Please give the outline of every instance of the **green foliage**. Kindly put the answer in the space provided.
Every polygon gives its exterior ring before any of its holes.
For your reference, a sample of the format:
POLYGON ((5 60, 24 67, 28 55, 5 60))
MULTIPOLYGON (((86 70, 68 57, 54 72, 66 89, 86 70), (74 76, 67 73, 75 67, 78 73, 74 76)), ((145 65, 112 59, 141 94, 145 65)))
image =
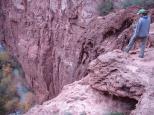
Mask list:
POLYGON ((124 113, 117 112, 113 112, 109 115, 124 115, 124 113))
POLYGON ((105 0, 105 2, 101 2, 103 3, 99 6, 99 9, 100 15, 106 15, 113 10, 113 1, 111 0, 105 0))
POLYGON ((137 6, 145 7, 145 8, 153 4, 154 4, 154 0, 125 0, 123 3, 123 7, 126 8, 130 6, 134 6, 139 5, 137 6))
MULTIPOLYGON (((9 64, 5 64, 7 65, 3 65, 0 71, 1 71, 0 87, 0 112, 1 114, 5 114, 9 111, 13 111, 16 106, 14 105, 18 105, 16 103, 20 102, 16 100, 18 100, 17 98, 15 99, 14 97, 17 97, 16 92, 16 90, 12 83, 11 74, 12 69, 11 68, 9 64)), ((2 61, 1 59, 0 61, 2 61)))
POLYGON ((5 102, 5 98, 2 96, 0 96, 0 115, 4 115, 8 112, 7 111, 4 106, 5 102))
POLYGON ((0 61, 4 61, 2 62, 9 60, 9 56, 7 52, 1 52, 0 55, 0 61))
POLYGON ((24 73, 22 70, 21 66, 19 64, 16 60, 16 59, 12 57, 5 51, 1 52, 0 53, 0 115, 3 115, 11 113, 17 111, 15 110, 19 110, 24 113, 25 112, 29 110, 33 105, 35 103, 34 94, 30 91, 29 91, 26 86, 25 78, 22 78, 24 73), (26 92, 19 90, 19 86, 17 84, 19 83, 23 85, 20 88, 23 87, 25 87, 21 90, 27 89, 28 90, 24 91, 26 92), (23 92, 24 98, 25 99, 21 101, 21 96, 19 92, 23 92), (17 73, 15 73, 15 70, 17 70, 17 73))
MULTIPOLYGON (((149 6, 154 5, 154 0, 123 0, 125 1, 121 3, 123 4, 121 4, 123 8, 126 8, 132 6, 140 6, 144 8, 149 8, 149 6)), ((100 15, 104 16, 105 15, 109 14, 114 8, 114 4, 112 0, 105 0, 105 1, 101 3, 98 7, 98 9, 100 13, 100 15)))
POLYGON ((19 108, 25 112, 29 110, 33 105, 34 101, 34 94, 31 92, 27 92, 25 96, 25 101, 19 104, 19 108))
POLYGON ((19 99, 17 98, 13 98, 13 97, 9 99, 5 104, 6 105, 4 105, 6 110, 9 111, 13 111, 17 108, 18 108, 19 103, 19 99))
POLYGON ((4 52, 0 52, 0 115, 4 115, 9 113, 9 112, 13 111, 17 108, 19 101, 19 99, 16 93, 16 88, 12 81, 12 64, 11 62, 13 61, 10 57, 8 53, 5 50, 4 52))
MULTIPOLYGON (((105 115, 126 115, 125 113, 122 113, 122 112, 107 112, 105 115)), ((104 115, 104 114, 103 114, 104 115)))

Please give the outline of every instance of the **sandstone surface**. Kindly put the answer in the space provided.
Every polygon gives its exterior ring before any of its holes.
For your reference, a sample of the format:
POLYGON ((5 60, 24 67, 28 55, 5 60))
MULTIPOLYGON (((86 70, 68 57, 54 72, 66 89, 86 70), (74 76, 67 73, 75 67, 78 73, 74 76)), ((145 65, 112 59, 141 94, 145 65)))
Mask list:
POLYGON ((1 8, 1 17, 0 26, 2 27, 1 32, 1 41, 4 42, 9 50, 14 56, 20 62, 25 73, 25 75, 29 85, 33 89, 37 96, 38 102, 42 102, 46 100, 50 99, 58 95, 64 85, 68 84, 80 79, 85 76, 88 63, 94 59, 100 54, 106 51, 112 50, 116 48, 123 48, 129 39, 128 34, 129 28, 133 21, 134 17, 134 13, 129 11, 123 10, 113 13, 108 16, 104 17, 98 17, 97 7, 101 0, 59 0, 34 0, 0 0, 1 8), (120 38, 114 39, 119 36, 120 38), (122 35, 120 36, 120 32, 122 35))
POLYGON ((89 71, 87 76, 81 80, 72 84, 65 86, 60 94, 55 98, 41 105, 36 106, 29 111, 26 115, 84 115, 111 115, 112 112, 122 113, 125 115, 150 115, 154 114, 153 108, 154 97, 153 99, 154 89, 153 91, 154 86, 153 84, 154 78, 153 74, 154 70, 154 48, 146 49, 146 56, 143 60, 138 58, 138 51, 135 51, 129 56, 119 50, 115 50, 101 55, 96 59, 91 62, 88 67, 88 71, 89 71))

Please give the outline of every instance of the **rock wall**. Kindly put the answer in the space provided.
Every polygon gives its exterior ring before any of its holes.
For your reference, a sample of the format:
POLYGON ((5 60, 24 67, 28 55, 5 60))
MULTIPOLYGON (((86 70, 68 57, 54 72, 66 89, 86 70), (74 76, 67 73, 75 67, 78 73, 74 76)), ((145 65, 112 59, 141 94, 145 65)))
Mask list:
POLYGON ((103 54, 99 56, 89 64, 88 69, 88 75, 80 81, 77 81, 64 87, 61 93, 55 98, 42 104, 43 105, 38 105, 29 110, 25 115, 52 115, 50 114, 57 115, 63 115, 67 114, 74 115, 108 115, 115 114, 120 115, 118 114, 129 115, 154 115, 154 84, 153 86, 154 79, 153 74, 154 76, 154 48, 150 48, 145 50, 145 58, 143 59, 138 58, 138 50, 134 51, 131 55, 127 55, 120 50, 116 50, 103 54))
POLYGON ((77 46, 77 42, 80 38, 86 25, 93 17, 97 15, 96 7, 100 0, 65 0, 34 0, 36 1, 28 0, 1 0, 1 4, 5 20, 6 21, 1 22, 1 27, 5 22, 5 27, 3 30, 6 37, 1 37, 1 41, 5 42, 8 48, 19 61, 22 65, 25 72, 25 75, 29 84, 34 90, 40 102, 53 97, 58 94, 62 87, 67 84, 79 79, 74 76, 75 71, 78 66, 78 58, 80 53, 79 46, 77 46))
POLYGON ((122 49, 128 41, 130 35, 131 25, 133 21, 134 17, 133 11, 136 12, 136 9, 130 10, 122 10, 111 14, 105 17, 98 17, 97 5, 103 0, 34 0, 0 0, 1 8, 2 13, 3 11, 3 20, 0 25, 3 26, 2 33, 4 33, 0 35, 3 35, 0 39, 5 43, 10 51, 19 61, 21 63, 24 70, 26 79, 35 92, 38 98, 38 102, 42 102, 45 100, 55 97, 61 90, 64 85, 71 83, 76 80, 80 79, 87 74, 87 66, 90 61, 96 58, 99 54, 116 49, 122 49))

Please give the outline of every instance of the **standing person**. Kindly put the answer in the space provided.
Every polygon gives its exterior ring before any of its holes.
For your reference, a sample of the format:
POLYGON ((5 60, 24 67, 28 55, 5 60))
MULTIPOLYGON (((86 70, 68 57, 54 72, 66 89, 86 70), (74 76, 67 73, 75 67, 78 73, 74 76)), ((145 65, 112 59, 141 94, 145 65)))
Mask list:
POLYGON ((141 17, 139 19, 138 21, 133 34, 130 40, 128 45, 125 50, 125 52, 126 52, 128 53, 132 48, 134 44, 137 39, 141 39, 141 47, 139 56, 140 58, 144 58, 144 53, 146 45, 146 42, 148 38, 150 27, 151 20, 149 15, 148 17, 148 11, 144 9, 140 9, 137 14, 141 17))

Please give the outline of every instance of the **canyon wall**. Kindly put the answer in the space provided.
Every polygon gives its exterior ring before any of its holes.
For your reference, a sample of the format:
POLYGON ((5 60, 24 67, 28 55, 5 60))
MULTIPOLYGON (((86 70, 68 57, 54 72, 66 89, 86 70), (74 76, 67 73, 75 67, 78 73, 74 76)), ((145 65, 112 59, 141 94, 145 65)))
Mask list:
POLYGON ((97 7, 103 0, 34 0, 0 0, 2 16, 1 14, 0 19, 1 17, 0 25, 2 28, 0 31, 2 33, 0 36, 1 41, 5 43, 10 52, 16 57, 21 64, 24 70, 26 79, 36 94, 38 98, 38 102, 42 102, 46 100, 50 99, 56 96, 61 90, 64 85, 71 83, 76 80, 80 79, 87 74, 87 66, 90 61, 96 58, 102 53, 116 49, 123 49, 127 43, 131 33, 131 26, 133 22, 134 18, 134 12, 136 12, 136 9, 126 10, 121 10, 104 17, 99 17, 97 7))
POLYGON ((103 54, 99 56, 89 64, 88 71, 88 75, 81 80, 65 86, 62 91, 58 96, 51 100, 47 101, 41 105, 37 105, 29 110, 25 115, 154 115, 154 87, 153 83, 154 79, 153 75, 154 71, 154 48, 147 48, 145 54, 145 58, 143 59, 138 58, 139 50, 134 50, 131 55, 127 55, 120 50, 116 50, 103 54))
POLYGON ((19 61, 21 63, 25 73, 26 78, 29 84, 33 89, 38 97, 38 101, 41 102, 45 100, 53 97, 58 94, 62 87, 67 84, 81 78, 75 76, 76 70, 78 68, 79 64, 78 64, 80 52, 80 47, 77 43, 81 37, 80 37, 84 31, 85 27, 91 19, 97 15, 96 7, 100 0, 64 0, 28 0, 1 0, 1 8, 2 14, 0 18, 5 18, 1 21, 0 26, 4 28, 1 31, 1 41, 4 42, 10 51, 19 61))

